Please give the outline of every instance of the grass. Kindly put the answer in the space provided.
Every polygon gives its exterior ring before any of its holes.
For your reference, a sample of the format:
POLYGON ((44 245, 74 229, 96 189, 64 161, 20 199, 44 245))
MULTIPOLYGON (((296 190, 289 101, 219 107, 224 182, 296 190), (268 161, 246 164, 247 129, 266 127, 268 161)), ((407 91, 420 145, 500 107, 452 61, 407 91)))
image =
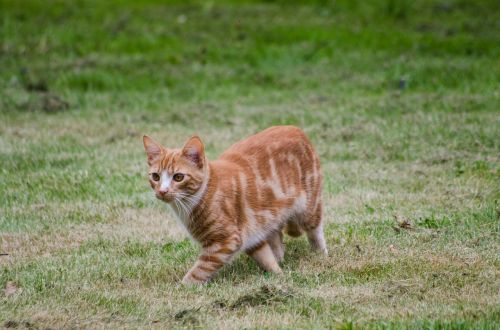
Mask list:
POLYGON ((4 327, 33 328, 256 328, 497 329, 500 325, 499 163, 500 8, 497 1, 312 1, 172 2, 165 5, 155 1, 5 1, 0 1, 0 254, 0 286, 0 319, 4 327), (170 211, 155 201, 147 183, 141 137, 145 132, 170 146, 178 146, 194 132, 202 136, 211 160, 233 143, 268 126, 293 123, 306 130, 320 154, 325 178, 326 234, 331 254, 327 259, 310 253, 305 239, 287 240, 283 277, 262 273, 248 257, 240 256, 207 286, 188 288, 178 283, 197 256, 197 248, 186 239, 170 211))

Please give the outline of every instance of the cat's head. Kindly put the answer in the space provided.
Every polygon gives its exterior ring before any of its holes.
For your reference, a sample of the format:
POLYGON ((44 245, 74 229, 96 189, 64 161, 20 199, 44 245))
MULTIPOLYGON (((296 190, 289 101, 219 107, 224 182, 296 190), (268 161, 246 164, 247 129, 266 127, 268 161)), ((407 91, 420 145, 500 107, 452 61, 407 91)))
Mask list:
POLYGON ((154 191, 157 198, 166 202, 171 202, 177 199, 187 199, 194 194, 202 187, 205 177, 207 162, 204 151, 204 146, 200 138, 196 136, 190 138, 181 149, 169 149, 164 147, 145 134, 143 138, 144 147, 146 151, 149 168, 148 174, 150 184, 154 191))

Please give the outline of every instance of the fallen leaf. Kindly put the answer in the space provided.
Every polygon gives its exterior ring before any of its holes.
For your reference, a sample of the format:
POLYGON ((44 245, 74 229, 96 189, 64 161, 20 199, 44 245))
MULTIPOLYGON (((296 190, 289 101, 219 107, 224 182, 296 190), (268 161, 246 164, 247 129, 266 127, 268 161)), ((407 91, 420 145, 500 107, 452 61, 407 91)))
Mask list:
POLYGON ((398 233, 402 230, 401 229, 413 230, 414 228, 410 222, 410 221, 405 219, 405 220, 400 221, 399 217, 396 215, 394 215, 394 218, 397 223, 397 226, 393 226, 392 228, 398 233))
POLYGON ((411 224, 408 220, 405 220, 399 223, 399 227, 405 229, 413 229, 412 225, 411 224))

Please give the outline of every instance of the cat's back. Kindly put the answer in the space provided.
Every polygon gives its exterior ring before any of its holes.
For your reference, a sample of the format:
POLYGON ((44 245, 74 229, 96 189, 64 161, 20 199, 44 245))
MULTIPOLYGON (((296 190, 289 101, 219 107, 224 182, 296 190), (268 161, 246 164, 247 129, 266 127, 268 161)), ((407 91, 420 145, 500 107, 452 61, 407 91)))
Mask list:
POLYGON ((293 126, 274 126, 234 144, 221 155, 219 159, 224 160, 233 160, 240 157, 249 158, 274 158, 281 154, 287 154, 291 155, 311 157, 315 156, 312 146, 304 132, 300 128, 293 126))

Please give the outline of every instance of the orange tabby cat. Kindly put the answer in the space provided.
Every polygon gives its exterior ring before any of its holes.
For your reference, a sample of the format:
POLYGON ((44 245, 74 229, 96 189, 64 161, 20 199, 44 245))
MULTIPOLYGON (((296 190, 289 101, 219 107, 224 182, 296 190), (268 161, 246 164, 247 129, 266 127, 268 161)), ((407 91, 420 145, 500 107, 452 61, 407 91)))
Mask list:
POLYGON ((167 149, 147 136, 143 138, 149 165, 149 180, 157 198, 171 205, 177 215, 193 238, 201 244, 202 252, 197 262, 183 278, 183 283, 203 283, 212 278, 217 271, 240 251, 246 251, 264 270, 277 273, 281 272, 279 264, 283 259, 284 251, 282 230, 295 237, 305 232, 313 249, 327 253, 322 226, 322 179, 319 159, 306 135, 298 127, 276 125, 233 145, 216 160, 209 162, 205 155, 203 142, 196 136, 189 139, 182 149, 167 149))

